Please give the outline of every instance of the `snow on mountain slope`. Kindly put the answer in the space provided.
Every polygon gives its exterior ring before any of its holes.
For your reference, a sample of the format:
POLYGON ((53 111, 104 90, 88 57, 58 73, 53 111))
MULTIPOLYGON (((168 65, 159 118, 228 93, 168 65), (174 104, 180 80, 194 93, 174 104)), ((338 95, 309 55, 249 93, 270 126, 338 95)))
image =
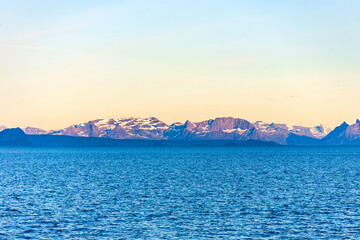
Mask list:
POLYGON ((313 127, 292 126, 288 126, 285 124, 280 124, 270 123, 272 124, 265 123, 261 121, 258 121, 254 123, 254 125, 259 131, 270 135, 279 134, 290 134, 290 133, 301 136, 305 136, 320 139, 326 136, 331 130, 332 129, 326 128, 325 128, 321 125, 313 127))
POLYGON ((23 132, 29 135, 42 135, 47 134, 50 132, 39 128, 29 127, 21 127, 21 130, 25 131, 23 132))
POLYGON ((8 128, 6 127, 8 126, 2 125, 0 125, 0 132, 8 128))
POLYGON ((158 120, 157 118, 152 117, 150 118, 132 118, 110 119, 99 119, 87 122, 87 123, 76 124, 66 128, 50 132, 49 134, 54 135, 67 135, 71 136, 92 137, 102 137, 120 139, 161 139, 163 134, 164 130, 168 129, 168 125, 158 120))
MULTIPOLYGON (((330 129, 325 129, 322 125, 313 127, 291 126, 284 124, 267 123, 260 121, 252 123, 244 119, 228 117, 223 117, 197 122, 187 121, 183 123, 178 122, 168 125, 154 117, 146 118, 139 118, 129 117, 131 118, 109 119, 99 119, 73 125, 62 129, 47 131, 38 128, 26 127, 21 129, 27 134, 39 135, 43 134, 76 136, 83 137, 96 137, 120 139, 141 139, 158 140, 160 139, 167 140, 236 140, 243 141, 250 140, 273 141, 282 144, 287 144, 287 139, 291 134, 299 136, 303 136, 320 139, 327 135, 330 129)), ((355 131, 350 131, 349 134, 356 135, 355 131)), ((7 128, 4 126, 0 126, 0 127, 7 128)))

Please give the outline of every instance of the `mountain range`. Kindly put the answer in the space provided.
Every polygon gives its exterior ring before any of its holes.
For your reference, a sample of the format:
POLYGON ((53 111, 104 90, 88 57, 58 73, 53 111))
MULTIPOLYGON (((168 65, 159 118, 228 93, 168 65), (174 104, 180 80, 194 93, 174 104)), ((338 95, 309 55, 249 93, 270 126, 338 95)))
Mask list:
MULTIPOLYGON (((99 119, 77 124, 61 129, 47 131, 42 129, 31 127, 20 128, 28 135, 56 135, 78 137, 87 137, 113 139, 149 140, 196 141, 207 141, 222 140, 242 142, 252 140, 258 141, 273 142, 283 145, 347 145, 360 144, 360 122, 358 119, 354 125, 349 125, 345 122, 332 130, 321 125, 312 127, 294 126, 289 126, 285 124, 267 123, 260 121, 252 123, 244 119, 228 117, 217 118, 198 122, 187 121, 184 123, 177 122, 169 125, 154 117, 148 118, 131 118, 109 119, 99 119)), ((0 132, 8 127, 0 125, 0 132)))
MULTIPOLYGON (((281 144, 285 144, 288 137, 292 135, 299 136, 304 136, 316 139, 326 136, 330 129, 322 127, 322 125, 313 127, 291 126, 290 127, 284 124, 266 123, 259 121, 252 123, 244 119, 228 117, 219 118, 198 122, 187 121, 184 123, 177 122, 169 125, 152 116, 151 118, 132 118, 110 119, 99 119, 73 125, 62 129, 46 131, 42 129, 30 127, 21 128, 27 135, 61 135, 81 137, 93 137, 119 139, 136 139, 159 140, 230 140, 245 141, 249 140, 272 141, 281 144)), ((7 128, 3 125, 2 128, 7 128)))

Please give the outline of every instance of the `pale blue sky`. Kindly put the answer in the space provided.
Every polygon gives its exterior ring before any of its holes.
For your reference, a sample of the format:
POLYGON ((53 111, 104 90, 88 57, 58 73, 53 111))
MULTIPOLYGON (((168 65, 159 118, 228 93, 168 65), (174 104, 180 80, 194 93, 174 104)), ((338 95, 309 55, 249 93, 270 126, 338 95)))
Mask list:
POLYGON ((2 114, 0 124, 15 126, 31 125, 48 129, 62 127, 74 123, 100 118, 131 116, 145 117, 154 116, 168 123, 189 119, 196 121, 221 116, 230 116, 244 118, 251 121, 261 120, 265 121, 309 126, 321 123, 332 127, 344 121, 353 122, 360 114, 360 2, 356 1, 148 1, 0 1, 0 110, 2 114))

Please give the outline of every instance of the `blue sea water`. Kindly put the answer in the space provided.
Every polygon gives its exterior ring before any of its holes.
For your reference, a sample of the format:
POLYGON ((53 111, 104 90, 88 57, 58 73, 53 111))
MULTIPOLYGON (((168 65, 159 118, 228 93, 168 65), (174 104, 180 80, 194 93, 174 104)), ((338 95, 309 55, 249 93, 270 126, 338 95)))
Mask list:
POLYGON ((63 149, 21 148, 0 148, 0 239, 324 239, 360 238, 360 148, 345 147, 333 148, 297 147, 281 148, 207 148, 125 148, 63 149))

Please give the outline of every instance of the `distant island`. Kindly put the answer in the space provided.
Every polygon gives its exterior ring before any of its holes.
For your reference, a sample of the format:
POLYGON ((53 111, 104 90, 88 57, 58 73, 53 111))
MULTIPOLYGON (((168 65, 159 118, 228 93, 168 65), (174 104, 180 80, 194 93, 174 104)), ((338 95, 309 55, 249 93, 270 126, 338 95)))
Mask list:
POLYGON ((280 146, 293 145, 297 146, 334 145, 360 145, 360 122, 358 119, 355 124, 350 125, 344 122, 333 130, 325 128, 321 125, 312 127, 294 126, 288 126, 285 124, 266 123, 259 121, 252 123, 244 119, 228 117, 217 118, 199 122, 186 121, 185 123, 174 123, 169 125, 154 117, 149 118, 98 119, 79 124, 72 125, 62 129, 46 131, 42 129, 30 127, 10 129, 5 126, 0 126, 0 145, 28 146, 71 147, 106 146, 106 147, 139 146, 249 146, 280 146))

